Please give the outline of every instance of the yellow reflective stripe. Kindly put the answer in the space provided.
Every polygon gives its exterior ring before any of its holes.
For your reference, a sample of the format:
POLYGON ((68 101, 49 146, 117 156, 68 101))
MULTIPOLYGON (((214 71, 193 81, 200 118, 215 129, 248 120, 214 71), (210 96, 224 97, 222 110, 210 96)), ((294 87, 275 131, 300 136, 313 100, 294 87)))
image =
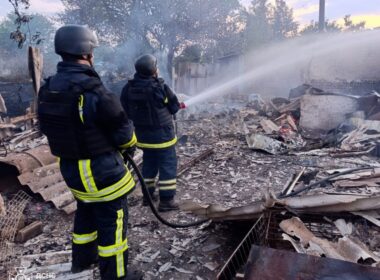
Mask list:
POLYGON ((154 149, 165 148, 175 145, 177 141, 177 137, 176 136, 173 140, 163 143, 157 144, 153 144, 143 143, 137 142, 136 146, 140 148, 149 148, 154 149))
POLYGON ((123 244, 119 244, 108 246, 98 246, 98 250, 99 256, 104 257, 108 257, 115 256, 115 255, 128 249, 128 247, 127 238, 121 243, 123 244))
POLYGON ((79 160, 78 163, 80 175, 81 181, 86 191, 87 192, 89 193, 90 192, 90 188, 89 188, 86 176, 85 175, 86 163, 85 161, 87 160, 79 160))
POLYGON ((127 184, 131 181, 132 177, 131 173, 128 170, 125 175, 118 181, 112 185, 99 191, 92 193, 88 193, 77 191, 79 190, 71 189, 71 191, 75 194, 73 195, 78 195, 78 196, 87 198, 107 196, 107 195, 111 194, 127 184))
POLYGON ((86 192, 91 193, 97 192, 97 188, 92 174, 91 165, 91 160, 87 159, 89 160, 79 160, 78 162, 81 180, 86 192))
MULTIPOLYGON (((124 214, 123 209, 121 209, 117 211, 117 222, 116 220, 117 228, 115 234, 115 243, 118 244, 122 244, 123 221, 124 214)), ((116 254, 116 262, 117 272, 117 276, 120 277, 124 276, 125 272, 124 271, 124 256, 123 252, 118 252, 120 253, 116 254)))
POLYGON ((97 238, 97 231, 94 231, 94 232, 87 234, 77 234, 73 233, 73 243, 76 244, 84 244, 92 242, 96 240, 97 238))
POLYGON ((172 179, 170 180, 161 180, 160 179, 159 184, 175 184, 176 183, 176 179, 172 179))
POLYGON ((159 189, 162 190, 176 190, 176 185, 171 185, 173 186, 159 186, 159 189))
POLYGON ((87 172, 90 183, 91 189, 95 190, 93 191, 98 191, 92 172, 91 167, 91 160, 88 160, 86 167, 87 168, 87 172))
POLYGON ((132 138, 128 143, 118 146, 123 149, 131 147, 135 145, 136 145, 137 141, 137 139, 135 134, 134 132, 132 138))
POLYGON ((82 122, 83 124, 84 122, 83 111, 84 97, 85 96, 81 95, 80 94, 78 107, 79 113, 80 118, 82 122))
POLYGON ((166 105, 169 101, 167 97, 166 97, 164 101, 164 102, 166 105))
POLYGON ((74 196, 84 202, 90 203, 93 202, 104 202, 111 201, 129 192, 135 187, 135 183, 133 179, 131 179, 129 183, 124 186, 117 191, 109 195, 101 197, 85 197, 77 194, 73 192, 74 196))

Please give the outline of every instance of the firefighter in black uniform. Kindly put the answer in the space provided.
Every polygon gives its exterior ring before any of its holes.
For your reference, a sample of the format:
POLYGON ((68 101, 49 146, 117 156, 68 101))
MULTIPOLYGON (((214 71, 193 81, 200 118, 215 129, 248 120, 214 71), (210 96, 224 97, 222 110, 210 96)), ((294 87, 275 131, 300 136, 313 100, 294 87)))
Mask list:
POLYGON ((122 279, 142 279, 141 273, 136 271, 127 271, 128 251, 128 246, 126 233, 128 213, 126 196, 134 189, 135 183, 130 172, 126 167, 121 152, 132 148, 136 142, 132 123, 127 117, 117 97, 106 90, 93 66, 93 51, 97 44, 96 35, 86 27, 77 25, 66 25, 57 31, 55 37, 55 52, 61 56, 63 61, 58 63, 57 74, 49 78, 39 92, 38 113, 41 131, 47 136, 52 153, 59 157, 61 173, 77 201, 77 210, 75 215, 72 245, 72 272, 76 273, 88 268, 94 263, 99 262, 101 278, 105 280, 122 279))
MULTIPOLYGON (((136 61, 135 65, 136 73, 133 79, 128 81, 122 91, 121 102, 129 118, 133 121, 137 138, 137 146, 143 150, 143 164, 142 173, 152 199, 157 200, 155 195, 156 177, 159 174, 158 184, 160 201, 158 209, 160 212, 175 210, 179 208, 174 199, 176 191, 177 161, 175 147, 177 141, 173 121, 173 116, 177 113, 179 109, 184 108, 184 104, 179 102, 176 96, 169 87, 164 82, 164 80, 158 77, 157 59, 151 55, 143 55, 136 61)), ((144 196, 143 205, 147 205, 147 201, 144 196)))

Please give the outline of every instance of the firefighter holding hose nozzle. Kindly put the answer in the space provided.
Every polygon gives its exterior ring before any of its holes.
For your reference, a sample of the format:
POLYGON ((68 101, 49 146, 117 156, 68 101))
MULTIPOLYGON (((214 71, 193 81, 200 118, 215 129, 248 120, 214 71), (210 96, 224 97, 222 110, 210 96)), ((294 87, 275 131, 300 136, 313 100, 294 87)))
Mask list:
MULTIPOLYGON (((175 210, 179 209, 178 203, 176 203, 174 199, 176 191, 177 161, 175 146, 177 142, 173 120, 173 116, 181 109, 186 107, 184 103, 180 103, 177 97, 170 88, 158 75, 157 59, 152 55, 144 55, 137 59, 135 66, 136 72, 133 79, 129 80, 122 91, 121 98, 121 102, 129 118, 133 121, 137 138, 137 147, 143 149, 143 163, 142 174, 150 195, 156 202, 158 199, 155 193, 156 185, 156 178, 158 174, 158 178, 159 200, 158 211, 163 212, 175 210)), ((147 206, 148 202, 146 196, 143 199, 143 206, 147 206)))

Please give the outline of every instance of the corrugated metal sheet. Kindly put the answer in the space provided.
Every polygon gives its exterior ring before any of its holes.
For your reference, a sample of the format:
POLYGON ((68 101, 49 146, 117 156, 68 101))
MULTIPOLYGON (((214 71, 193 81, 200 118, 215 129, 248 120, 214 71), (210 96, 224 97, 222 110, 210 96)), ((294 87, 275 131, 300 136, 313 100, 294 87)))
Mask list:
POLYGON ((56 157, 52 155, 48 146, 49 145, 41 145, 39 147, 22 152, 9 154, 8 156, 0 160, 0 162, 15 166, 18 170, 20 174, 18 178, 21 184, 27 186, 35 193, 39 193, 45 201, 49 201, 53 203, 56 208, 64 211, 68 214, 73 213, 76 209, 76 204, 75 199, 63 180, 56 157))

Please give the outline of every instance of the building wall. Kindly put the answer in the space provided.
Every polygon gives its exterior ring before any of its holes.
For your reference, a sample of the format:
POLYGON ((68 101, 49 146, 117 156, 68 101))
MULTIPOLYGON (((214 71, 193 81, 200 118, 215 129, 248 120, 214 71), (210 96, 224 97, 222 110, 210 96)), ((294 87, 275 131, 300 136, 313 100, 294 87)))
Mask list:
MULTIPOLYGON (((222 58, 214 63, 204 64, 188 62, 179 62, 175 68, 174 75, 174 88, 177 93, 182 93, 188 95, 196 95, 209 88, 220 85, 229 80, 232 75, 236 75, 242 71, 242 67, 241 58, 238 56, 229 56, 231 57, 222 58)), ((241 90, 240 86, 231 90, 231 94, 242 91, 241 90)))

